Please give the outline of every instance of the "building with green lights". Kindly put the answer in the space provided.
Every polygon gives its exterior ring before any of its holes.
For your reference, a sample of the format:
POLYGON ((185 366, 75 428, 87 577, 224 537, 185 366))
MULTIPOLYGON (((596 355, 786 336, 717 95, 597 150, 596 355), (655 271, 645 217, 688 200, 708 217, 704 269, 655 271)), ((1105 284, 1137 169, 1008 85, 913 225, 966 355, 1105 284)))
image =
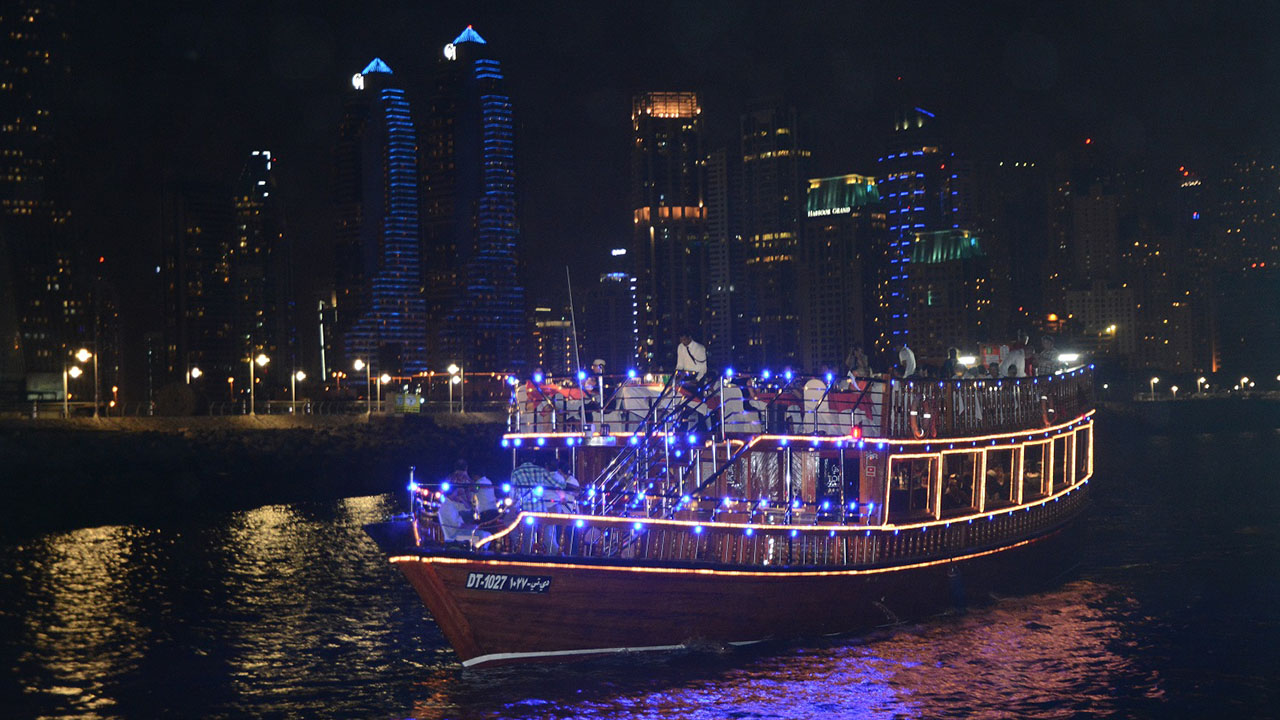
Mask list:
POLYGON ((801 343, 804 368, 813 371, 840 368, 854 345, 873 346, 877 335, 883 335, 888 330, 878 297, 880 286, 877 281, 885 244, 886 219, 875 178, 851 174, 809 180, 805 200, 804 230, 800 261, 801 343))

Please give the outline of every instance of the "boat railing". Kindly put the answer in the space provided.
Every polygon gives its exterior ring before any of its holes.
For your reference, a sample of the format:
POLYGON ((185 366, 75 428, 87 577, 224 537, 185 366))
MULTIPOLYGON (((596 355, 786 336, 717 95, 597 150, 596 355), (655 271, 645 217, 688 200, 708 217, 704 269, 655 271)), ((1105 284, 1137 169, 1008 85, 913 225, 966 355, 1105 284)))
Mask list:
POLYGON ((1009 431, 1052 424, 1055 418, 1075 416, 1092 406, 1093 380, 1092 367, 1077 367, 1050 375, 1001 379, 845 378, 780 375, 726 375, 698 390, 649 379, 623 378, 603 408, 584 391, 572 386, 526 383, 515 386, 508 421, 508 433, 580 432, 586 435, 650 435, 664 430, 668 423, 656 423, 655 410, 677 406, 692 411, 681 415, 678 431, 700 430, 724 438, 762 433, 887 438, 959 437, 1009 431))
POLYGON ((789 524, 782 508, 765 515, 757 522, 739 508, 728 509, 714 522, 524 512, 507 528, 480 543, 478 550, 499 554, 544 556, 567 560, 620 560, 677 564, 770 567, 844 568, 885 564, 954 560, 957 555, 990 553, 1015 541, 1051 530, 1076 514, 1085 498, 1075 487, 1027 506, 1005 509, 955 521, 905 526, 852 526, 834 521, 811 520, 811 524, 797 525, 793 515, 789 524))

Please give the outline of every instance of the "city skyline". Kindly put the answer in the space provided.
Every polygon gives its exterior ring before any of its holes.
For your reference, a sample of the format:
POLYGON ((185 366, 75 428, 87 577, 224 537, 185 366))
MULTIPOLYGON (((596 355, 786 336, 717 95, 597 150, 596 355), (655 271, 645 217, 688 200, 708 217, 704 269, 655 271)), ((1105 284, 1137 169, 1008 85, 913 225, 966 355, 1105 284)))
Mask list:
MULTIPOLYGON (((122 23, 83 7, 59 17, 71 36, 68 80, 49 89, 62 102, 58 121, 60 198, 75 215, 74 240, 121 289, 121 323, 131 341, 166 322, 148 303, 163 221, 159 188, 191 182, 225 182, 236 175, 228 159, 257 147, 273 147, 274 176, 299 261, 296 300, 305 301, 323 291, 340 243, 331 230, 333 211, 324 201, 339 103, 353 68, 382 56, 396 69, 416 114, 452 28, 477 27, 496 45, 510 83, 504 114, 517 148, 505 155, 512 200, 499 214, 515 225, 514 197, 519 196, 520 260, 531 303, 563 303, 565 264, 575 279, 590 282, 609 266, 609 248, 627 247, 634 228, 636 204, 627 202, 625 111, 637 93, 692 92, 699 96, 698 163, 725 147, 733 163, 748 157, 746 119, 766 96, 783 120, 761 119, 765 126, 792 129, 809 167, 778 171, 797 181, 859 173, 881 176, 891 116, 903 106, 947 118, 946 148, 968 163, 1045 164, 1086 142, 1104 155, 1108 170, 1143 169, 1166 174, 1177 157, 1206 174, 1262 143, 1268 124, 1243 98, 1236 115, 1186 101, 1186 85, 1221 67, 1224 56, 1256 47, 1260 26, 1239 15, 1210 17, 1209 30, 1197 37, 1192 26, 1204 19, 1184 9, 1109 9, 1085 20, 1049 7, 967 14, 937 9, 919 14, 913 27, 883 10, 807 7, 779 14, 767 33, 760 19, 730 7, 672 5, 672 21, 638 21, 624 9, 569 18, 559 13, 479 12, 451 26, 413 10, 385 10, 352 22, 341 8, 320 6, 309 16, 274 14, 235 42, 224 42, 248 15, 213 18, 156 12, 127 32, 164 39, 152 47, 162 62, 141 67, 137 48, 102 47, 101 35, 83 33, 89 22, 122 23), (1184 83, 1175 72, 1161 75, 1162 87, 1146 87, 1158 49, 1195 36, 1201 41, 1180 45, 1179 62, 1196 66, 1184 83), (535 30, 553 22, 588 29, 570 37, 585 50, 565 55, 539 46, 535 30), (840 36, 829 21, 852 14, 880 22, 878 36, 862 24, 840 36), (134 152, 136 163, 111 166, 104 159, 120 149, 113 134, 134 152), (602 44, 624 37, 645 41, 617 51, 602 44), (84 63, 97 50, 127 62, 84 63), (838 62, 855 48, 866 53, 865 62, 838 62), (1236 40, 1231 50, 1203 39, 1228 36, 1236 40), (368 54, 345 69, 335 67, 366 47, 368 54), (1105 38, 1131 34, 1127 45, 1107 45, 1105 38), (784 57, 787 70, 772 71, 767 62, 784 57), (415 35, 406 29, 426 24, 436 30, 415 35), (1159 101, 1138 107, 1145 92, 1159 101), (946 58, 946 72, 929 63, 946 58), (108 103, 107 89, 124 91, 108 103), (780 43, 762 42, 771 31, 780 43)), ((1196 86, 1199 93, 1244 94, 1246 87, 1229 82, 1196 86)), ((1075 242, 1072 262, 1108 262, 1075 242)), ((748 175, 746 193, 779 194, 748 175)), ((1081 223, 1092 211, 1074 202, 1064 210, 1081 223)), ((715 278, 713 257, 698 284, 707 289, 715 278)), ((795 318, 792 308, 765 314, 795 318)))

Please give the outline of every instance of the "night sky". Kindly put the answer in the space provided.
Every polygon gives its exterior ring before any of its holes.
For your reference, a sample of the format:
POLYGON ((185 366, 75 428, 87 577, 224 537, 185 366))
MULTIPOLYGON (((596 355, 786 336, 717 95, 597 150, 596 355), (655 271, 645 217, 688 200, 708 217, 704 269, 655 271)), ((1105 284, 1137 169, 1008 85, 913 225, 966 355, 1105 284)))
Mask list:
POLYGON ((85 242, 115 259, 132 303, 153 296, 160 243, 160 190, 165 179, 234 180, 249 150, 268 148, 277 156, 288 225, 297 243, 305 291, 331 276, 329 195, 332 148, 348 78, 378 55, 413 89, 437 61, 443 45, 472 23, 503 64, 516 113, 523 248, 533 298, 562 300, 565 257, 584 282, 629 234, 628 169, 630 95, 643 90, 697 90, 703 92, 707 148, 737 148, 737 117, 750 99, 776 95, 798 107, 814 174, 873 173, 899 97, 928 108, 949 124, 953 150, 971 159, 1049 160, 1056 151, 1089 136, 1111 144, 1118 161, 1151 167, 1200 166, 1275 145, 1280 77, 1280 6, 1260 2, 1227 10, 1217 3, 1189 2, 1005 3, 850 3, 699 2, 599 3, 264 2, 168 3, 151 7, 83 2, 62 11, 73 37, 64 163, 85 242))

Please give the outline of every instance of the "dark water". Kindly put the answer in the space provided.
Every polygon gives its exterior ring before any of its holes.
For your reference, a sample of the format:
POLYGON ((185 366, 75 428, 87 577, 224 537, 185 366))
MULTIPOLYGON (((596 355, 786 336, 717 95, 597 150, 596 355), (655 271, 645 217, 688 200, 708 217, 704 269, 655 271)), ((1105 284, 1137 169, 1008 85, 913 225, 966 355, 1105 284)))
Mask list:
POLYGON ((1083 563, 1063 584, 1036 595, 1002 599, 968 612, 861 636, 720 653, 702 652, 521 669, 462 671, 414 593, 365 538, 359 526, 392 510, 392 500, 383 496, 265 508, 162 525, 111 526, 54 533, 0 545, 0 717, 165 717, 398 718, 507 717, 639 718, 1059 718, 1280 717, 1280 430, 1208 434, 1120 432, 1116 423, 1099 426, 1094 507, 1084 520, 1083 563))

